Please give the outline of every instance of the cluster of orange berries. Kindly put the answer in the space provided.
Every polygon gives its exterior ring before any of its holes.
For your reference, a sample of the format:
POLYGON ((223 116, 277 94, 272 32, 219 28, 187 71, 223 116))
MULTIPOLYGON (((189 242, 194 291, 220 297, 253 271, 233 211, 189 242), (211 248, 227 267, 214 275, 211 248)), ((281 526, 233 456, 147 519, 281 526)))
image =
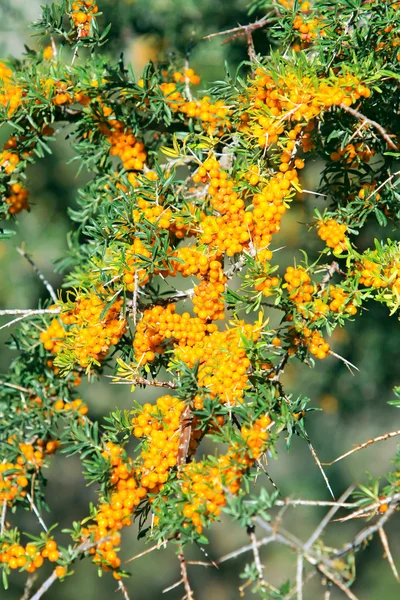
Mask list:
POLYGON ((268 437, 267 429, 271 426, 271 419, 267 416, 262 416, 251 427, 243 426, 241 432, 246 449, 240 451, 236 445, 231 447, 226 455, 219 456, 217 465, 210 465, 204 462, 198 462, 193 461, 184 466, 178 476, 181 480, 181 490, 187 496, 188 500, 184 505, 182 510, 186 525, 192 523, 198 533, 201 533, 206 520, 213 520, 221 513, 221 509, 226 503, 226 491, 234 495, 238 494, 243 474, 266 449, 268 437))
POLYGON ((24 210, 28 210, 29 208, 28 199, 29 195, 29 191, 19 183, 14 183, 8 186, 8 192, 5 198, 6 201, 9 206, 8 210, 9 214, 16 214, 24 210))
POLYGON ((142 286, 149 282, 150 276, 149 270, 139 264, 143 262, 139 257, 140 256, 151 259, 152 254, 145 246, 139 237, 135 237, 132 245, 127 250, 125 255, 126 267, 124 270, 123 281, 128 291, 134 292, 137 286, 142 286))
POLYGON ((23 490, 28 486, 28 479, 26 478, 24 469, 18 462, 15 464, 8 462, 0 463, 0 502, 3 503, 4 501, 11 502, 16 498, 25 496, 27 492, 23 490))
POLYGON ((311 302, 313 293, 315 292, 315 287, 311 282, 311 278, 303 267, 296 268, 289 266, 286 270, 284 277, 286 284, 283 285, 288 289, 290 299, 297 304, 302 304, 311 302))
POLYGON ((133 211, 133 219, 135 223, 139 222, 143 218, 153 224, 156 224, 159 229, 169 229, 171 222, 172 213, 171 209, 163 207, 159 198, 157 203, 152 203, 142 198, 137 198, 137 204, 138 208, 133 211))
MULTIPOLYGON (((53 539, 49 539, 45 544, 44 548, 41 551, 39 546, 31 542, 25 546, 15 543, 3 543, 0 548, 0 563, 7 565, 9 569, 14 570, 18 569, 25 570, 29 573, 33 573, 43 565, 45 557, 53 564, 59 560, 60 554, 56 543, 53 539)), ((65 567, 58 565, 55 570, 57 577, 61 578, 65 576, 67 571, 65 567)))
POLYGON ((20 158, 18 154, 8 149, 4 149, 0 154, 0 168, 3 169, 6 174, 12 173, 16 168, 20 161, 20 158))
POLYGON ((58 319, 54 318, 51 322, 47 329, 40 334, 40 340, 46 350, 56 355, 61 349, 63 345, 63 341, 66 336, 66 332, 62 324, 58 319))
POLYGON ((397 250, 394 257, 391 252, 384 260, 378 258, 376 251, 368 253, 369 258, 364 257, 361 262, 356 265, 357 269, 360 274, 359 282, 367 287, 372 287, 376 289, 387 289, 391 293, 386 295, 386 300, 389 305, 393 304, 391 296, 396 296, 396 306, 400 295, 400 261, 397 250))
POLYGON ((134 470, 131 461, 123 456, 123 447, 108 441, 102 454, 112 467, 112 472, 110 480, 112 491, 109 502, 104 502, 100 504, 94 519, 96 523, 82 529, 82 535, 83 541, 91 540, 97 543, 95 547, 91 548, 89 552, 93 557, 94 562, 99 565, 105 570, 113 569, 113 574, 116 579, 121 578, 117 570, 122 562, 117 554, 120 541, 120 530, 126 526, 130 526, 135 509, 146 496, 148 492, 143 487, 139 487, 134 476, 134 470))
POLYGON ((288 72, 277 80, 269 75, 267 70, 263 67, 258 67, 256 71, 254 80, 249 90, 249 102, 241 116, 242 122, 241 130, 257 140, 261 147, 268 147, 277 142, 280 135, 293 131, 292 122, 298 122, 300 128, 293 137, 298 139, 305 126, 327 109, 334 105, 339 106, 343 104, 349 106, 361 97, 370 97, 370 91, 367 87, 363 86, 355 76, 348 74, 344 76, 336 77, 334 81, 324 80, 315 81, 309 77, 298 78, 296 74, 288 72))
POLYGON ((169 274, 173 276, 180 272, 184 278, 193 275, 197 275, 202 280, 200 284, 194 288, 193 299, 193 310, 198 317, 203 320, 216 320, 225 318, 222 296, 225 290, 225 284, 227 280, 222 267, 221 261, 217 259, 219 254, 209 257, 196 247, 183 247, 177 249, 173 256, 178 259, 173 261, 173 269, 169 274))
POLYGON ((3 62, 0 62, 0 105, 7 109, 7 116, 10 117, 21 104, 23 95, 23 91, 21 87, 16 85, 12 82, 12 70, 6 66, 3 62))
MULTIPOLYGON (((189 118, 195 118, 200 120, 204 129, 209 132, 212 133, 232 128, 229 119, 231 112, 225 105, 223 101, 219 100, 213 102, 209 96, 205 96, 200 99, 186 99, 178 89, 177 84, 191 83, 195 85, 200 83, 200 79, 190 67, 182 73, 176 72, 172 75, 174 82, 163 82, 160 87, 172 112, 182 114, 189 118)), ((138 84, 142 88, 144 85, 144 81, 139 79, 138 84)))
POLYGON ((339 149, 331 153, 330 156, 331 160, 336 162, 341 160, 344 158, 346 159, 346 163, 352 166, 356 166, 358 162, 363 163, 368 163, 375 153, 375 150, 362 142, 359 142, 355 144, 347 144, 343 149, 339 149))
POLYGON ((316 330, 312 331, 308 328, 304 327, 302 331, 304 338, 305 343, 311 353, 317 358, 321 360, 325 359, 329 353, 330 349, 330 345, 324 340, 319 331, 316 330))
POLYGON ((264 416, 257 419, 251 427, 243 426, 241 428, 241 434, 246 443, 247 446, 250 450, 251 458, 258 459, 265 450, 266 442, 268 438, 268 434, 267 429, 271 426, 272 422, 271 418, 265 414, 264 416))
POLYGON ((344 224, 339 223, 334 219, 329 219, 326 221, 318 221, 318 236, 325 242, 328 247, 333 249, 335 253, 340 253, 347 248, 347 236, 346 238, 347 226, 344 224))
MULTIPOLYGON (((293 25, 294 29, 299 32, 299 36, 301 41, 302 47, 304 47, 309 44, 319 35, 323 35, 323 30, 321 30, 321 23, 319 19, 315 17, 310 17, 308 18, 302 15, 297 15, 294 20, 293 25)), ((306 2, 302 4, 307 8, 304 11, 302 7, 302 12, 308 12, 309 8, 309 4, 306 2)))
MULTIPOLYGON (((219 398, 221 402, 232 406, 243 401, 243 393, 248 383, 248 369, 250 365, 250 361, 246 354, 244 339, 255 342, 259 339, 260 331, 258 325, 245 324, 242 320, 234 323, 232 327, 222 331, 218 331, 216 325, 207 325, 208 333, 192 346, 186 345, 176 345, 175 350, 175 356, 186 364, 189 368, 193 368, 195 364, 199 363, 197 377, 199 385, 207 389, 211 398, 219 398), (210 334, 210 328, 214 328, 210 334)), ((201 394, 194 396, 194 407, 200 411, 203 407, 203 399, 201 394)))
POLYGON ((349 294, 344 291, 341 287, 337 286, 331 286, 329 290, 330 301, 329 304, 329 308, 332 312, 337 313, 342 313, 344 312, 353 316, 357 313, 357 309, 353 302, 348 301, 349 294))
POLYGON ((181 417, 185 407, 185 403, 176 398, 166 395, 158 399, 155 406, 149 404, 145 404, 139 414, 132 420, 133 428, 133 433, 136 438, 144 438, 144 444, 140 456, 141 464, 135 472, 141 486, 152 493, 156 493, 163 488, 163 484, 167 481, 169 471, 177 465, 178 454, 180 441, 181 417))
MULTIPOLYGON (((138 171, 142 170, 147 157, 145 150, 144 144, 135 137, 131 128, 126 129, 123 122, 115 119, 111 119, 105 124, 100 125, 100 131, 107 139, 111 145, 110 154, 113 156, 118 156, 122 161, 124 168, 128 171, 138 171)), ((103 111, 108 108, 104 106, 103 111)), ((109 113, 111 114, 111 108, 109 113)))
POLYGON ((214 332, 218 327, 213 324, 208 324, 203 320, 197 317, 191 317, 189 313, 175 314, 176 304, 170 304, 165 307, 157 306, 145 310, 143 317, 137 326, 133 345, 136 359, 141 366, 154 360, 156 353, 164 353, 163 342, 170 340, 175 342, 182 347, 189 348, 194 346, 203 340, 206 334, 214 332))
POLYGON ((95 0, 77 0, 72 3, 72 7, 71 18, 75 27, 77 28, 78 36, 79 38, 86 37, 90 36, 90 24, 94 16, 98 11, 98 7, 95 0))
POLYGON ((363 184, 357 195, 360 199, 365 201, 365 204, 369 204, 369 199, 372 198, 374 199, 374 202, 378 202, 381 198, 380 192, 375 192, 376 186, 376 181, 372 181, 371 183, 367 183, 363 184))
POLYGON ((123 302, 122 298, 117 300, 105 311, 107 303, 103 301, 94 292, 87 297, 82 297, 75 301, 73 309, 61 314, 62 321, 70 327, 59 352, 72 351, 74 359, 81 367, 86 368, 93 362, 100 362, 106 355, 111 345, 117 344, 126 330, 126 319, 120 318, 123 302))

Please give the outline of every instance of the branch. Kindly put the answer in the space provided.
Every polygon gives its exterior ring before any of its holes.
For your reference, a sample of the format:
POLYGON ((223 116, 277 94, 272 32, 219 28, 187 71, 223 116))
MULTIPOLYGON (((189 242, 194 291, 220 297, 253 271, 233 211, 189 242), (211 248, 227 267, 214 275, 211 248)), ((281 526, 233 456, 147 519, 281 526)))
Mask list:
POLYGON ((128 592, 122 580, 120 580, 118 584, 118 587, 120 591, 121 591, 124 598, 124 600, 130 600, 128 592))
POLYGON ((358 445, 351 450, 341 455, 331 462, 327 462, 321 463, 325 466, 330 466, 351 455, 352 454, 369 446, 376 442, 382 441, 386 441, 386 440, 394 437, 400 435, 400 430, 396 430, 376 437, 367 441, 367 442, 358 445))
POLYGON ((50 283, 46 280, 44 276, 34 262, 26 252, 21 248, 17 248, 17 252, 23 256, 27 260, 46 288, 48 292, 54 303, 57 303, 57 297, 53 288, 50 283))
POLYGON ((42 585, 38 590, 30 599, 31 600, 39 600, 54 583, 58 578, 55 569, 52 574, 50 576, 42 585))
POLYGON ((254 559, 254 564, 255 564, 258 576, 258 580, 261 588, 263 591, 267 589, 267 585, 264 579, 263 572, 263 567, 261 561, 257 543, 257 539, 255 533, 255 527, 253 526, 247 528, 247 532, 250 538, 251 542, 251 548, 253 553, 254 559))
POLYGON ((384 549, 385 550, 385 554, 391 568, 394 576, 398 583, 400 583, 400 580, 398 572, 394 562, 393 557, 390 550, 388 539, 385 532, 383 528, 382 527, 378 529, 378 532, 384 549))
POLYGON ((398 146, 394 143, 388 133, 384 128, 384 127, 377 122, 368 118, 361 113, 357 110, 342 103, 340 106, 345 112, 347 112, 359 120, 363 122, 363 124, 368 124, 375 128, 381 135, 385 140, 390 148, 394 150, 398 150, 398 146))
POLYGON ((192 589, 191 589, 188 577, 186 563, 183 552, 182 548, 179 553, 180 566, 182 578, 186 594, 185 598, 187 599, 185 600, 194 600, 192 589))

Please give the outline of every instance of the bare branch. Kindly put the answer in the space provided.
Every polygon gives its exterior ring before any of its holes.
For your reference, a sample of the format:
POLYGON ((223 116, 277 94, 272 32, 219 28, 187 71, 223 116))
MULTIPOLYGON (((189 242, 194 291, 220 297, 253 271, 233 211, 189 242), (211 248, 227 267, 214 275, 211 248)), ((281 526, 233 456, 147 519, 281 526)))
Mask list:
POLYGON ((343 493, 336 504, 332 506, 313 533, 306 543, 304 544, 304 548, 306 549, 310 548, 319 537, 325 528, 342 505, 342 502, 344 502, 352 492, 354 489, 354 485, 352 485, 343 493))
POLYGON ((1 518, 0 531, 0 535, 3 535, 5 529, 5 525, 7 509, 7 500, 8 499, 4 498, 2 507, 1 518))
POLYGON ((54 303, 57 303, 57 297, 54 290, 52 286, 46 279, 34 262, 28 254, 21 248, 17 248, 18 253, 22 255, 29 263, 32 267, 34 271, 42 282, 46 288, 48 292, 54 303))
POLYGON ((347 112, 359 120, 363 122, 363 124, 367 124, 375 128, 381 135, 385 140, 390 148, 395 149, 393 150, 398 150, 398 147, 393 141, 384 127, 377 122, 368 118, 357 110, 353 108, 342 103, 340 104, 340 108, 347 112))
POLYGON ((128 592, 122 580, 121 579, 118 583, 118 589, 121 591, 124 598, 124 600, 130 600, 128 592))
POLYGON ((8 387, 12 389, 17 389, 15 390, 21 391, 29 394, 33 391, 26 388, 0 380, 0 386, 8 387))
POLYGON ((47 531, 48 533, 48 529, 43 520, 33 500, 32 496, 28 493, 27 493, 26 497, 28 500, 30 504, 32 510, 35 514, 40 524, 46 533, 47 531))
POLYGON ((394 562, 392 554, 390 550, 388 539, 384 530, 381 526, 378 530, 379 535, 384 549, 385 550, 385 554, 391 568, 394 576, 396 580, 400 583, 400 580, 398 572, 394 562))
POLYGON ((38 573, 34 572, 29 575, 26 581, 23 594, 20 600, 29 600, 29 597, 33 586, 38 577, 38 573))
POLYGON ((268 587, 264 579, 263 572, 263 568, 260 557, 259 551, 259 547, 257 544, 257 539, 255 533, 255 529, 253 525, 252 527, 248 527, 247 532, 250 538, 251 542, 251 546, 254 558, 254 563, 257 571, 259 584, 261 589, 264 590, 268 587))
POLYGON ((306 441, 309 447, 310 451, 316 462, 319 469, 320 470, 325 482, 328 489, 334 501, 335 500, 336 500, 331 487, 328 479, 324 471, 317 455, 310 440, 307 435, 306 441))
POLYGON ((303 556, 300 552, 297 556, 296 582, 297 600, 303 600, 303 587, 304 583, 303 578, 303 556))
POLYGON ((50 576, 42 585, 38 590, 30 599, 31 600, 40 600, 40 599, 48 590, 54 583, 58 578, 55 569, 52 574, 50 576))
POLYGON ((400 435, 400 430, 396 430, 376 437, 367 441, 367 442, 358 445, 351 450, 341 455, 331 462, 327 462, 321 463, 325 466, 330 466, 349 456, 354 453, 367 447, 375 443, 375 442, 386 441, 386 440, 400 435))
POLYGON ((186 564, 185 558, 183 552, 183 550, 181 549, 178 556, 179 556, 180 566, 182 578, 186 594, 186 600, 194 600, 193 592, 192 591, 188 577, 187 569, 186 564))

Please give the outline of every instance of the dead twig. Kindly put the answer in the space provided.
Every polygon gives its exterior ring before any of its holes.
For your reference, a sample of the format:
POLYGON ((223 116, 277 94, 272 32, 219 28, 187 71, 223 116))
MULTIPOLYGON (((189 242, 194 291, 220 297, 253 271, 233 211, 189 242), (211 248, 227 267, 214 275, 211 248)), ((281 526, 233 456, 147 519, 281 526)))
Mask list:
POLYGON ((396 430, 376 437, 369 440, 368 441, 358 445, 351 450, 341 455, 331 462, 327 462, 321 463, 325 466, 330 466, 349 456, 354 453, 367 447, 377 442, 383 441, 400 435, 400 430, 396 430))
POLYGON ((52 286, 46 279, 34 262, 28 254, 21 248, 17 248, 17 252, 27 260, 32 267, 34 271, 42 282, 46 288, 48 292, 54 303, 57 303, 57 297, 54 290, 52 286))
POLYGON ((118 589, 121 591, 124 598, 124 600, 130 600, 128 592, 122 580, 121 579, 118 583, 118 589))
POLYGON ((363 122, 363 124, 367 124, 375 128, 381 135, 385 140, 390 148, 394 150, 398 150, 398 147, 393 141, 384 127, 377 122, 368 118, 357 110, 353 108, 342 103, 340 104, 340 108, 347 112, 359 120, 363 122))
POLYGON ((392 554, 390 550, 388 539, 384 530, 382 526, 378 530, 379 535, 385 552, 386 557, 388 561, 394 576, 396 580, 400 583, 400 580, 398 572, 394 562, 392 554))
POLYGON ((30 599, 31 600, 40 600, 40 599, 48 590, 54 583, 58 578, 58 577, 55 570, 53 572, 37 591, 30 599))
POLYGON ((194 600, 193 592, 192 591, 188 577, 186 562, 183 552, 183 550, 181 549, 178 556, 179 556, 180 566, 183 584, 185 589, 186 594, 185 598, 187 599, 185 600, 194 600))

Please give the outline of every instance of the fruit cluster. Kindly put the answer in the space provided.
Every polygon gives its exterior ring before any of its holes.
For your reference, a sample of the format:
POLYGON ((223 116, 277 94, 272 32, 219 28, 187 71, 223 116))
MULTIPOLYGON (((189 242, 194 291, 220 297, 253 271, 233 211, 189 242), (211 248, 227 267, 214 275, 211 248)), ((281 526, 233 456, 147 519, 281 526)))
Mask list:
POLYGON ((88 37, 90 34, 90 24, 95 15, 98 11, 98 7, 96 4, 96 0, 76 0, 72 3, 71 12, 71 18, 75 27, 76 27, 78 36, 79 38, 88 37))
POLYGON ((328 247, 333 249, 335 253, 340 253, 347 248, 347 236, 346 238, 347 226, 344 224, 339 223, 334 219, 329 219, 326 221, 319 221, 318 226, 318 234, 321 239, 325 242, 328 247))
POLYGON ((6 111, 8 117, 10 117, 21 104, 23 96, 23 91, 21 87, 13 83, 12 77, 13 73, 11 69, 6 66, 3 62, 0 62, 0 106, 3 106, 6 111))
MULTIPOLYGON (((123 300, 119 298, 108 307, 106 302, 101 299, 93 292, 87 297, 80 297, 73 303, 72 307, 67 303, 65 312, 61 313, 61 318, 65 325, 69 326, 66 336, 60 344, 56 339, 58 354, 55 365, 63 353, 70 353, 74 361, 84 368, 88 368, 94 363, 98 363, 104 359, 112 345, 116 345, 126 330, 127 324, 125 319, 121 315, 123 300)), ((52 332, 49 337, 46 331, 44 343, 52 343, 52 332)), ((57 334, 60 334, 57 327, 57 334)), ((62 366, 62 359, 59 365, 62 366)))
MULTIPOLYGON (((44 545, 30 542, 24 546, 18 543, 11 543, 5 542, 0 545, 0 562, 7 566, 9 569, 14 570, 18 569, 25 570, 29 573, 33 573, 43 565, 45 557, 49 562, 54 563, 58 561, 60 557, 60 553, 57 547, 57 543, 53 539, 49 539, 44 545)), ((58 565, 55 571, 58 578, 64 577, 67 571, 65 567, 58 565)))
POLYGON ((196 529, 197 533, 201 533, 205 524, 215 519, 221 513, 221 509, 226 503, 226 493, 237 495, 243 475, 267 448, 268 435, 267 430, 273 421, 267 416, 263 416, 255 421, 254 425, 241 427, 243 446, 239 450, 239 444, 232 445, 226 454, 219 457, 215 465, 193 461, 183 467, 179 474, 181 481, 181 489, 187 500, 183 506, 182 513, 186 520, 186 527, 190 522, 196 529))

